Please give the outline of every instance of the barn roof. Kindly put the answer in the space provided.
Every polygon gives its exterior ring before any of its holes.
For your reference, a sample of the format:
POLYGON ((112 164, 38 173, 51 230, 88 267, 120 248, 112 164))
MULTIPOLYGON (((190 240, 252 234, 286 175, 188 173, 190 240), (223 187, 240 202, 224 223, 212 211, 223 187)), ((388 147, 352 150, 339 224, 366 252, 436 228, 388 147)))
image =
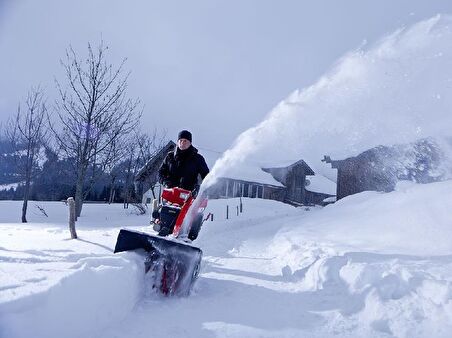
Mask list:
POLYGON ((169 141, 165 147, 164 147, 153 157, 140 169, 135 177, 135 181, 144 181, 148 176, 155 175, 164 159, 168 152, 170 152, 177 145, 173 141, 169 141))
POLYGON ((315 173, 307 163, 303 160, 299 160, 295 162, 292 161, 284 163, 273 164, 269 164, 269 165, 264 167, 263 169, 265 170, 276 169, 287 169, 289 170, 295 167, 300 166, 301 166, 306 174, 307 175, 315 175, 315 173))
MULTIPOLYGON (((271 174, 264 172, 259 164, 245 161, 230 169, 222 175, 223 178, 227 178, 231 179, 244 181, 262 184, 270 185, 278 187, 285 187, 281 183, 275 180, 271 174)), ((200 148, 199 151, 201 155, 203 155, 210 169, 212 169, 215 163, 223 154, 218 152, 213 151, 206 149, 200 148)))
POLYGON ((313 176, 308 176, 306 177, 307 181, 306 190, 313 192, 322 193, 332 195, 336 195, 336 183, 326 177, 322 175, 317 175, 313 176))
POLYGON ((258 183, 280 187, 284 187, 284 185, 277 181, 271 174, 264 171, 258 165, 250 163, 245 162, 233 168, 225 173, 222 177, 232 179, 245 181, 258 183))

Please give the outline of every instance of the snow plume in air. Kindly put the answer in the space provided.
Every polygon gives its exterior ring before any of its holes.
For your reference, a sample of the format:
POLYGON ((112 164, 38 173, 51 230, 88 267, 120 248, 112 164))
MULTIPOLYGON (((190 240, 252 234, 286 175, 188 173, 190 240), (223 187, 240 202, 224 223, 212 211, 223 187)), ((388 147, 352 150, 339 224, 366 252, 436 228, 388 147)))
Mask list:
POLYGON ((452 17, 440 15, 418 23, 409 28, 400 29, 367 49, 360 48, 344 56, 331 71, 310 87, 295 91, 273 109, 263 122, 241 134, 233 145, 215 165, 204 187, 211 185, 216 179, 246 160, 265 165, 293 162, 303 158, 316 172, 325 173, 326 165, 320 161, 324 155, 330 155, 332 159, 344 159, 380 145, 388 146, 409 144, 421 140, 428 140, 438 152, 443 168, 451 169, 450 152, 452 134, 452 17))

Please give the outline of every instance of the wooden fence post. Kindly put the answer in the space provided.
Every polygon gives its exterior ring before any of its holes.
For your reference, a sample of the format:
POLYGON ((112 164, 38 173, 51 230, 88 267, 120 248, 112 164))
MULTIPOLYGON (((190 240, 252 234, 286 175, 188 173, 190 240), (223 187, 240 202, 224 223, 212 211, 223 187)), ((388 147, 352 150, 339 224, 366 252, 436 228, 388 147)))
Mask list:
POLYGON ((237 206, 236 209, 237 209, 236 211, 237 217, 239 214, 239 206, 237 206))
POLYGON ((77 236, 75 226, 75 218, 76 220, 75 214, 76 216, 75 209, 75 201, 73 197, 69 197, 67 200, 67 201, 69 208, 69 229, 71 234, 71 238, 73 239, 77 239, 77 236))
POLYGON ((226 219, 229 219, 229 207, 227 204, 226 209, 226 219))

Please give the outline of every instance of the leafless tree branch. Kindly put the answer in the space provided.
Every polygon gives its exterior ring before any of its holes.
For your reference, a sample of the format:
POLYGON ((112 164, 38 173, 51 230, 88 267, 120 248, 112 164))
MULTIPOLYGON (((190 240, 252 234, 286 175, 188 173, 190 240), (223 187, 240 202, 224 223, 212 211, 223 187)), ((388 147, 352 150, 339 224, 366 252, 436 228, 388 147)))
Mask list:
POLYGON ((41 147, 48 141, 48 128, 44 123, 47 112, 46 104, 42 90, 39 86, 30 90, 25 101, 25 108, 23 111, 19 103, 18 109, 14 120, 10 119, 7 134, 12 144, 16 146, 16 152, 20 151, 23 155, 19 156, 24 160, 18 162, 24 181, 24 191, 22 213, 22 222, 27 222, 26 216, 31 185, 34 176, 41 147))
POLYGON ((129 73, 123 75, 123 69, 126 59, 116 68, 107 62, 107 54, 108 48, 102 41, 95 49, 88 43, 88 55, 86 59, 80 58, 71 45, 66 52, 66 61, 61 61, 65 74, 66 83, 65 88, 56 80, 59 97, 56 103, 57 116, 61 127, 58 131, 52 126, 57 141, 68 157, 75 158, 77 175, 75 203, 77 217, 80 216, 84 197, 84 186, 87 180, 93 182, 96 166, 105 167, 117 156, 118 141, 137 127, 142 113, 139 109, 140 101, 127 98, 127 84, 129 73), (90 176, 87 171, 90 167, 93 171, 90 176))

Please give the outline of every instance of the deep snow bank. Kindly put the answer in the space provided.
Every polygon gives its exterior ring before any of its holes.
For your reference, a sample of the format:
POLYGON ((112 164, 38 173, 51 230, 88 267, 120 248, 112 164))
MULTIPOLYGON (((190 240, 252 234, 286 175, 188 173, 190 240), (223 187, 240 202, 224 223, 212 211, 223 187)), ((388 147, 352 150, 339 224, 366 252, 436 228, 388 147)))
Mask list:
MULTIPOLYGON (((103 329, 115 322, 122 319, 131 311, 141 295, 143 274, 141 264, 143 260, 126 259, 122 257, 89 257, 78 260, 73 266, 65 267, 66 275, 46 290, 41 290, 8 302, 0 303, 0 337, 75 337, 94 337, 103 329)), ((40 282, 40 278, 31 278, 26 281, 30 284, 40 282)))
MULTIPOLYGON (((397 191, 389 193, 364 192, 344 199, 319 211, 308 214, 300 220, 289 220, 285 228, 276 235, 266 250, 267 257, 275 257, 272 263, 279 267, 282 276, 287 282, 285 289, 293 293, 310 293, 316 295, 313 299, 324 297, 324 307, 335 306, 337 310, 323 313, 328 320, 325 328, 327 332, 349 332, 353 336, 440 337, 449 337, 452 329, 452 220, 450 216, 452 180, 424 185, 404 183, 398 185, 397 191)), ((240 253, 247 252, 245 247, 240 253)))
POLYGON ((11 222, 20 218, 22 202, 18 201, 0 201, 0 337, 95 337, 100 330, 125 317, 132 309, 141 295, 143 278, 142 259, 132 252, 116 255, 112 254, 119 226, 146 224, 149 218, 135 215, 131 210, 124 210, 121 205, 93 204, 85 204, 83 215, 77 223, 79 240, 70 240, 67 222, 68 213, 67 206, 60 202, 40 202, 30 201, 28 217, 31 222, 26 224, 3 222, 11 222), (38 209, 34 207, 35 203, 45 209, 48 217, 44 216, 38 209))
POLYGON ((452 180, 429 184, 415 184, 405 181, 399 182, 395 191, 390 193, 366 192, 349 196, 333 204, 326 207, 319 212, 306 216, 301 223, 295 221, 291 224, 275 238, 275 243, 280 243, 285 240, 293 242, 301 241, 310 237, 309 233, 315 231, 316 238, 322 238, 325 243, 333 243, 336 248, 350 251, 354 248, 381 253, 397 253, 413 255, 449 255, 452 251, 452 218, 449 213, 452 205, 452 180))

